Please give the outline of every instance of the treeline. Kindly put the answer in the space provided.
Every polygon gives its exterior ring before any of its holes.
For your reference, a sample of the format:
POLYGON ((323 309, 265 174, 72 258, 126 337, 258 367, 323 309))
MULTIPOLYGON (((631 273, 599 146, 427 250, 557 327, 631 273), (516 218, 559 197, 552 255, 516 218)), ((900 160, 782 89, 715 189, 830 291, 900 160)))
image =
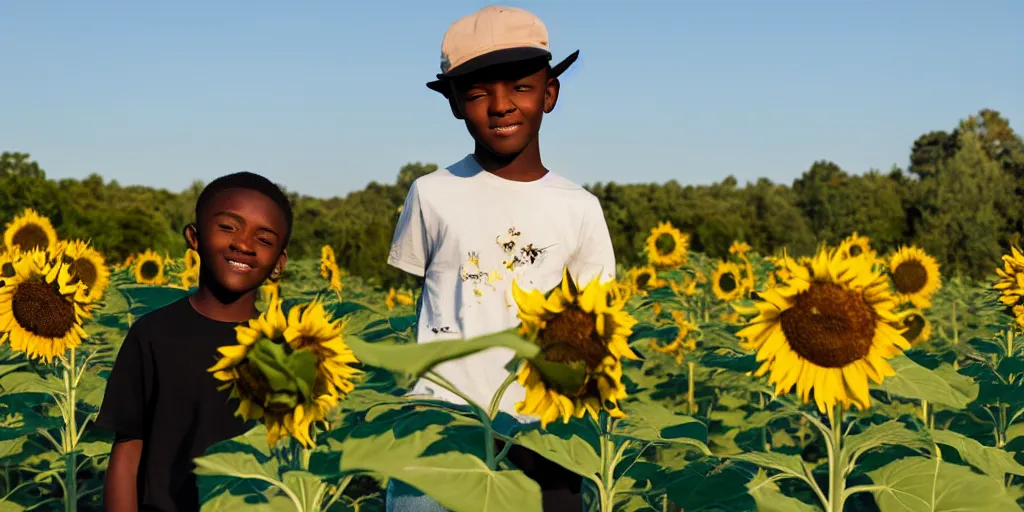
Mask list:
MULTIPOLYGON (((710 186, 684 186, 673 180, 663 184, 634 184, 598 183, 586 187, 601 199, 620 263, 628 267, 643 263, 642 247, 650 228, 663 219, 691 234, 691 248, 715 256, 725 255, 732 240, 744 240, 761 253, 771 253, 785 246, 795 254, 811 253, 819 242, 836 243, 854 231, 870 237, 875 248, 884 252, 902 243, 918 245, 941 261, 943 274, 979 278, 991 273, 1010 243, 1018 243, 1024 223, 1024 142, 997 111, 985 110, 960 121, 953 130, 927 132, 911 144, 909 168, 853 174, 828 161, 817 161, 789 186, 763 179, 740 186, 732 175, 710 186)), ((202 182, 178 193, 142 186, 124 186, 95 174, 83 179, 50 180, 28 154, 4 152, 0 157, 0 219, 7 221, 28 206, 49 217, 63 238, 87 238, 113 262, 147 248, 176 255, 185 251, 181 230, 190 220, 202 182)), ((321 199, 290 193, 295 209, 295 227, 290 253, 293 258, 316 258, 323 243, 333 245, 340 265, 352 273, 385 285, 408 285, 408 279, 385 263, 398 210, 413 179, 437 169, 435 164, 410 163, 401 169, 394 184, 370 183, 365 189, 340 197, 321 199)))

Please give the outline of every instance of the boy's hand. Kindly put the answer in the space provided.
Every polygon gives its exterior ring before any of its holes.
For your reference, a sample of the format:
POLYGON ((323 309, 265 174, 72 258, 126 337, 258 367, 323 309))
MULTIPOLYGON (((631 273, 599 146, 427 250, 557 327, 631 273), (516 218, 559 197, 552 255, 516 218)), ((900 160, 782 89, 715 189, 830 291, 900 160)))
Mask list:
POLYGON ((109 512, 138 512, 137 477, 144 441, 136 439, 131 439, 122 441, 118 441, 113 445, 105 478, 104 495, 104 511, 109 512))

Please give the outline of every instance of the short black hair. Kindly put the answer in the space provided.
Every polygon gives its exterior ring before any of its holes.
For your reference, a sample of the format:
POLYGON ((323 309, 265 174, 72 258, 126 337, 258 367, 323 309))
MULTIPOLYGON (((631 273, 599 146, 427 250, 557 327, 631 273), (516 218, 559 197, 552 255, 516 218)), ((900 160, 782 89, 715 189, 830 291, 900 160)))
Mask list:
POLYGON ((229 189, 243 189, 255 191, 269 198, 280 207, 285 217, 288 232, 284 235, 284 247, 288 244, 292 230, 293 220, 293 211, 289 199, 281 189, 268 179, 258 174, 246 171, 242 171, 219 177, 204 187, 196 202, 195 211, 196 222, 198 222, 202 215, 204 210, 212 200, 219 192, 229 189))

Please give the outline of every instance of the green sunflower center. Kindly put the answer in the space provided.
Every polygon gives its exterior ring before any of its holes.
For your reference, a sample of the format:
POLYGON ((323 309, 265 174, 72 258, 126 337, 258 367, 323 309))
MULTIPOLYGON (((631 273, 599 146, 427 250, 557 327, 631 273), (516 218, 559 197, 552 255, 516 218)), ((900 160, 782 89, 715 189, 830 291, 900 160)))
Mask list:
POLYGON ((25 330, 43 338, 61 338, 71 331, 76 322, 74 306, 61 295, 53 285, 40 281, 26 281, 18 285, 12 298, 12 311, 15 321, 25 330))
POLYGON ((584 362, 589 369, 597 368, 607 354, 606 344, 596 331, 594 315, 587 313, 576 307, 569 307, 564 311, 548 321, 546 327, 539 332, 538 339, 547 360, 553 362, 566 364, 567 363, 584 362))
POLYGON ((281 413, 293 410, 297 405, 308 401, 313 394, 317 378, 318 358, 314 351, 307 348, 293 349, 288 343, 262 338, 251 346, 244 361, 240 363, 238 385, 241 390, 255 402, 270 412, 281 413))
POLYGON ((658 236, 655 240, 655 246, 659 255, 665 256, 673 253, 676 248, 675 238, 669 234, 665 233, 658 236))
POLYGON ((5 262, 0 268, 0 277, 7 278, 15 277, 16 273, 13 263, 9 262, 5 262))
POLYGON ((142 263, 140 269, 140 274, 144 279, 149 280, 155 279, 158 275, 160 270, 160 266, 157 262, 149 260, 142 263))
POLYGON ((45 250, 49 244, 49 238, 45 230, 37 224, 30 223, 23 226, 15 232, 12 238, 12 245, 18 246, 24 251, 36 249, 41 250, 45 250))
POLYGON ((849 249, 849 255, 852 257, 856 257, 862 254, 863 254, 864 250, 863 249, 860 245, 854 244, 849 249))
POLYGON ((728 272, 719 277, 719 286, 722 291, 727 293, 733 292, 737 287, 738 283, 735 275, 731 272, 728 272))
POLYGON ((821 367, 830 368, 840 368, 865 357, 871 348, 875 331, 876 315, 860 294, 830 282, 813 282, 808 290, 797 295, 793 306, 780 314, 781 328, 791 348, 805 359, 821 367))
POLYGON ((915 293, 923 289, 927 281, 928 276, 927 271, 920 262, 911 260, 900 263, 893 271, 893 279, 896 290, 903 294, 910 294, 915 293))
POLYGON ((98 276, 98 271, 93 262, 85 258, 78 258, 71 263, 70 268, 70 273, 83 283, 90 289, 96 284, 98 276))
POLYGON ((920 337, 926 325, 926 321, 921 315, 915 314, 910 314, 903 320, 903 325, 906 329, 902 334, 903 337, 909 341, 914 342, 920 337))

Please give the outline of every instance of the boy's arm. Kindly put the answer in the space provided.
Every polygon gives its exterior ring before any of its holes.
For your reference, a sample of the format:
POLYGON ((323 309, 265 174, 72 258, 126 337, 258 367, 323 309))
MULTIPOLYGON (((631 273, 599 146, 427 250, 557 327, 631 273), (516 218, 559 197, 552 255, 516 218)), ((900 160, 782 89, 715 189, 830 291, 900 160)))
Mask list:
POLYGON ((418 183, 414 181, 410 188, 404 203, 394 234, 387 263, 417 277, 424 277, 427 268, 430 252, 426 221, 420 199, 418 183))
POLYGON ((150 355, 135 332, 131 328, 119 350, 105 390, 103 402, 95 423, 115 433, 115 442, 112 449, 105 478, 104 499, 104 509, 109 512, 138 511, 137 481, 145 435, 145 420, 149 395, 152 389, 153 372, 150 355))
POLYGON ((117 439, 112 449, 104 482, 103 499, 105 512, 137 512, 138 506, 137 486, 138 472, 144 442, 140 439, 117 439))
POLYGON ((598 276, 602 283, 614 280, 616 276, 616 261, 613 247, 602 206, 596 197, 591 196, 587 207, 584 213, 579 244, 568 265, 571 274, 582 287, 598 276))

